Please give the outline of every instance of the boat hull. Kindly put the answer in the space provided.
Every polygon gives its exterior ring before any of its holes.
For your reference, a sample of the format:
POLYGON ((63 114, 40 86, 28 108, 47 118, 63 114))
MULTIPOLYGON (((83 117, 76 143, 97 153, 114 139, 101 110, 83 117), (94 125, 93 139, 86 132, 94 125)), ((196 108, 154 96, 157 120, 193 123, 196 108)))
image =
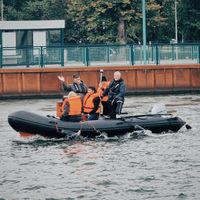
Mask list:
POLYGON ((107 133, 108 137, 119 136, 123 135, 129 132, 132 132, 139 129, 146 129, 151 131, 154 133, 159 133, 171 131, 172 132, 176 132, 186 123, 178 117, 174 117, 170 115, 162 115, 158 114, 154 115, 146 115, 128 116, 121 119, 111 120, 113 119, 101 119, 92 121, 76 122, 68 122, 57 119, 51 116, 43 116, 33 113, 25 111, 16 111, 18 112, 11 113, 8 117, 8 122, 13 129, 18 132, 37 134, 41 135, 45 137, 57 138, 61 138, 66 137, 77 132, 81 132, 82 137, 88 137, 93 138, 103 133, 107 133))

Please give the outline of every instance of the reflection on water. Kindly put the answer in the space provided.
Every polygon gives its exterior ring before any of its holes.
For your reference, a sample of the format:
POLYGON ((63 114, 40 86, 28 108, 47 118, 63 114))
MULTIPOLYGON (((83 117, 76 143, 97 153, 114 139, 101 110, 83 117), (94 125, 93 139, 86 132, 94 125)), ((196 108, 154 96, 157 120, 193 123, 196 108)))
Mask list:
POLYGON ((64 149, 64 153, 69 156, 78 155, 79 155, 83 152, 85 151, 85 145, 80 143, 76 143, 75 145, 73 144, 74 145, 70 145, 65 148, 64 149))
POLYGON ((101 137, 94 139, 75 138, 74 140, 66 139, 49 139, 38 136, 28 137, 21 137, 13 130, 9 126, 7 122, 7 116, 12 112, 19 110, 27 110, 44 115, 55 115, 54 107, 58 99, 42 100, 20 100, 0 101, 0 137, 1 141, 0 150, 1 161, 0 174, 0 198, 9 199, 107 199, 152 199, 156 200, 165 199, 191 199, 198 200, 200 196, 199 188, 200 184, 199 180, 200 162, 199 158, 200 150, 200 138, 199 134, 200 126, 199 122, 200 110, 200 95, 170 95, 168 96, 147 96, 127 97, 125 103, 123 112, 127 112, 135 114, 143 114, 154 104, 162 102, 166 104, 167 109, 183 119, 193 127, 189 131, 185 127, 176 134, 172 133, 156 135, 148 131, 141 131, 137 133, 130 133, 120 138, 108 138, 102 134, 101 137))

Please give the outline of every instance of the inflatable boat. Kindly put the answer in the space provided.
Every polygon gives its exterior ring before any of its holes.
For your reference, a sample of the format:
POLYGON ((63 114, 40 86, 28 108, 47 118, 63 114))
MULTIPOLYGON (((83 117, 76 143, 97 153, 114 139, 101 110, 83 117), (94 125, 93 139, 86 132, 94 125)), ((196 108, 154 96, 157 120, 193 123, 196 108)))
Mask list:
POLYGON ((152 133, 176 132, 186 124, 181 118, 173 116, 169 114, 149 114, 145 115, 125 116, 119 119, 110 119, 102 118, 98 120, 91 121, 71 122, 63 121, 52 116, 43 116, 33 113, 25 111, 16 111, 18 112, 11 113, 8 117, 8 121, 10 125, 14 130, 18 132, 23 133, 37 134, 45 137, 56 138, 63 138, 78 133, 83 137, 94 138, 104 133, 109 137, 121 136, 127 133, 132 132, 139 129, 146 129, 152 131, 152 133))

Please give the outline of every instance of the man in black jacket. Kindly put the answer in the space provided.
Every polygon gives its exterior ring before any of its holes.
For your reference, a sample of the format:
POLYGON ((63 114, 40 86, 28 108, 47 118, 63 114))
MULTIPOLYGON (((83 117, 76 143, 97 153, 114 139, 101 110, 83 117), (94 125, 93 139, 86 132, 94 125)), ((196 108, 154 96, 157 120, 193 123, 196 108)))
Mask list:
POLYGON ((64 91, 69 91, 67 92, 73 91, 79 95, 83 99, 84 96, 87 92, 87 87, 83 82, 83 80, 82 82, 79 74, 74 74, 73 77, 73 83, 68 85, 65 82, 65 78, 62 76, 58 76, 58 78, 62 83, 62 84, 64 91))
POLYGON ((103 95, 103 96, 108 95, 108 100, 110 104, 110 117, 113 118, 120 118, 120 116, 122 108, 124 102, 124 98, 126 90, 125 84, 123 79, 121 77, 121 73, 118 71, 117 70, 114 74, 114 78, 110 83, 108 87, 104 90, 103 95))

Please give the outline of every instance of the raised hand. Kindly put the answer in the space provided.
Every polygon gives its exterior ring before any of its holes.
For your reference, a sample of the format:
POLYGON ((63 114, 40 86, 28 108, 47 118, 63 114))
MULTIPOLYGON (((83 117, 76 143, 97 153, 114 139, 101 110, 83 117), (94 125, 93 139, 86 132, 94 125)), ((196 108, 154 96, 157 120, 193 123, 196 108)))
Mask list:
POLYGON ((65 78, 62 76, 58 76, 58 78, 61 82, 65 82, 65 78))

